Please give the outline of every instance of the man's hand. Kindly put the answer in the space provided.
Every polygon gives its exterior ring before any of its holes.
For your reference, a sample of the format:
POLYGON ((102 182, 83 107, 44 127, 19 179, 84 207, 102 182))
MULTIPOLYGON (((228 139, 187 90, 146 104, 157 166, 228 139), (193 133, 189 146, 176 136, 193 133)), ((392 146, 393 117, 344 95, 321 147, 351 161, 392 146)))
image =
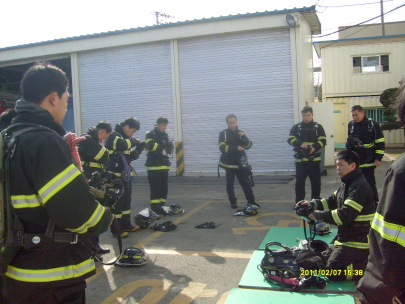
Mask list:
POLYGON ((375 160, 374 164, 377 168, 378 167, 381 165, 381 161, 377 160, 375 160))
POLYGON ((315 152, 315 148, 311 148, 310 153, 311 154, 313 154, 315 152))
POLYGON ((301 148, 307 148, 308 147, 306 143, 303 143, 301 146, 301 148))
POLYGON ((245 150, 242 146, 238 146, 238 150, 241 151, 245 150))
POLYGON ((244 136, 246 134, 243 132, 239 132, 240 137, 241 136, 244 136))
POLYGON ((112 219, 110 223, 110 227, 113 223, 113 219, 114 221, 115 216, 116 215, 112 214, 112 219))

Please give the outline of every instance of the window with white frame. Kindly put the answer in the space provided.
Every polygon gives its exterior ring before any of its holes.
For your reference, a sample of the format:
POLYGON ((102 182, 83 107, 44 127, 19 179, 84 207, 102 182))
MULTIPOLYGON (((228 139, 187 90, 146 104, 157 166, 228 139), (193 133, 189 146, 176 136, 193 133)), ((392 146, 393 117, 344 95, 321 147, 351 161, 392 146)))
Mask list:
POLYGON ((366 108, 364 109, 365 115, 366 117, 371 119, 379 123, 384 123, 386 122, 386 118, 384 114, 384 108, 370 108, 366 109, 366 108))
POLYGON ((369 56, 363 56, 353 57, 353 73, 366 73, 385 72, 389 72, 389 55, 373 55, 369 56))

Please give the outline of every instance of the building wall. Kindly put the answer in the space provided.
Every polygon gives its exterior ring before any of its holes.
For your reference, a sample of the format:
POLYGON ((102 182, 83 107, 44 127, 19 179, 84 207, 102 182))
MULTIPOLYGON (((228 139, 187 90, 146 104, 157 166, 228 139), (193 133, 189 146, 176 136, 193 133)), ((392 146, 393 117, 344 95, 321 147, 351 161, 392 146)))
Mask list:
POLYGON ((405 75, 405 41, 400 42, 396 42, 335 47, 331 46, 322 48, 323 98, 345 96, 380 95, 386 88, 398 87, 398 83, 405 75), (365 55, 389 55, 389 61, 390 71, 377 73, 353 73, 353 67, 352 58, 358 56, 363 56, 365 55))
MULTIPOLYGON (((339 39, 349 39, 365 37, 374 37, 382 35, 382 30, 381 23, 378 24, 370 25, 371 24, 356 26, 345 29, 347 27, 339 27, 340 32, 339 33, 339 39)), ((384 27, 385 29, 385 36, 392 35, 401 35, 405 34, 405 22, 391 22, 389 23, 385 23, 384 27)))

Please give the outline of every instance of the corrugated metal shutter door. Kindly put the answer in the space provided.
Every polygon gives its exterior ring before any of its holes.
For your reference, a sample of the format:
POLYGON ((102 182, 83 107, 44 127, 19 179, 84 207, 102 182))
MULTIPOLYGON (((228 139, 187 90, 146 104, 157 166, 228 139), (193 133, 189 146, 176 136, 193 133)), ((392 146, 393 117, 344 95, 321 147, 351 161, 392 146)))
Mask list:
POLYGON ((231 113, 237 116, 239 126, 253 142, 253 146, 248 152, 249 161, 256 172, 295 170, 292 148, 286 142, 293 123, 293 99, 291 57, 289 29, 276 29, 196 38, 179 41, 180 80, 181 88, 184 155, 185 172, 216 172, 220 154, 218 147, 219 132, 227 127, 225 121, 226 116, 231 113))
MULTIPOLYGON (((170 41, 146 44, 88 52, 79 54, 79 71, 82 121, 83 130, 86 131, 88 127, 93 126, 103 119, 109 119, 114 128, 115 124, 120 122, 131 116, 138 118, 141 123, 141 130, 133 136, 143 141, 145 133, 153 128, 157 117, 166 116, 169 120, 167 131, 170 137, 174 137, 174 120, 172 95, 171 64, 170 41)), ((146 171, 144 164, 146 160, 146 153, 144 152, 140 159, 131 163, 138 172, 146 171)), ((173 157, 171 171, 176 171, 175 157, 173 157)))

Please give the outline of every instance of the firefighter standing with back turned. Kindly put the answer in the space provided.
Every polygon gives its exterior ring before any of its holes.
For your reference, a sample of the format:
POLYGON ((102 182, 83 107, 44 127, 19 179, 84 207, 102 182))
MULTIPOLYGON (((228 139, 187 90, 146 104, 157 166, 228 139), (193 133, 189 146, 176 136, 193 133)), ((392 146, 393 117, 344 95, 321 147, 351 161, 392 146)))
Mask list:
MULTIPOLYGON (((107 121, 101 121, 94 127, 90 127, 87 133, 83 135, 84 139, 78 142, 77 145, 83 171, 87 180, 91 179, 93 173, 97 172, 101 174, 106 172, 107 165, 107 161, 109 156, 108 152, 100 143, 104 141, 108 137, 112 130, 111 124, 107 121)), ((90 237, 91 240, 94 246, 98 249, 98 253, 101 254, 109 253, 111 249, 105 248, 101 248, 99 244, 99 235, 95 235, 90 237)), ((97 257, 101 260, 103 258, 97 257)))
POLYGON ((109 150, 109 154, 108 171, 112 172, 123 180, 124 192, 119 201, 115 204, 114 213, 118 221, 121 232, 115 231, 115 226, 111 226, 111 232, 115 238, 118 232, 122 237, 127 237, 129 232, 135 232, 140 226, 132 226, 130 217, 131 209, 132 179, 133 173, 130 166, 131 161, 138 159, 144 147, 140 140, 132 137, 140 128, 140 122, 136 118, 130 117, 115 126, 114 131, 108 136, 105 147, 109 150))
POLYGON ((67 109, 68 89, 68 79, 63 71, 52 65, 42 64, 31 67, 25 74, 21 83, 22 98, 16 104, 17 115, 12 125, 19 123, 29 123, 42 126, 44 131, 27 132, 19 136, 14 152, 10 160, 10 182, 11 200, 18 217, 24 225, 24 246, 9 264, 6 274, 2 294, 11 303, 85 303, 86 279, 95 274, 95 264, 90 252, 86 245, 86 239, 83 234, 100 234, 107 230, 113 218, 109 210, 100 205, 89 190, 85 177, 75 166, 69 146, 61 137, 66 133, 61 125, 67 109))
POLYGON ((168 174, 171 164, 168 156, 173 153, 174 147, 174 143, 168 136, 166 129, 169 122, 167 118, 162 116, 157 119, 154 129, 146 133, 145 138, 147 153, 147 158, 146 165, 150 189, 150 196, 151 210, 160 215, 167 215, 166 211, 162 208, 166 203, 168 192, 168 174))
POLYGON ((291 128, 289 137, 287 141, 290 145, 294 147, 295 154, 296 170, 295 199, 296 203, 305 199, 305 185, 306 177, 309 176, 311 184, 311 199, 319 199, 321 190, 321 173, 320 168, 321 154, 317 152, 326 145, 326 136, 322 125, 313 121, 313 111, 311 107, 304 107, 301 112, 302 116, 302 121, 291 128))

